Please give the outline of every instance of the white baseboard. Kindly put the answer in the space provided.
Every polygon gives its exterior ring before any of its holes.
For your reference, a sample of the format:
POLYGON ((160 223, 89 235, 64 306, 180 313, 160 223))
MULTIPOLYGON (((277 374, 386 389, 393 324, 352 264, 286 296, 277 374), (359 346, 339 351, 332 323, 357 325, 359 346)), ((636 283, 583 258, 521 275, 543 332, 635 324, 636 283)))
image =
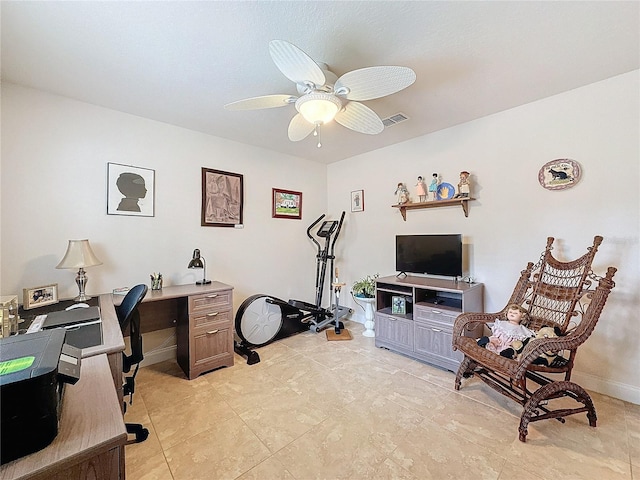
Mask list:
POLYGON ((172 345, 164 348, 159 348, 149 352, 145 352, 143 361, 139 365, 143 367, 158 363, 169 360, 176 360, 176 355, 177 349, 176 345, 172 345))
POLYGON ((640 388, 632 385, 617 382, 574 370, 572 374, 571 380, 586 389, 595 392, 616 398, 628 402, 635 404, 640 404, 640 388))

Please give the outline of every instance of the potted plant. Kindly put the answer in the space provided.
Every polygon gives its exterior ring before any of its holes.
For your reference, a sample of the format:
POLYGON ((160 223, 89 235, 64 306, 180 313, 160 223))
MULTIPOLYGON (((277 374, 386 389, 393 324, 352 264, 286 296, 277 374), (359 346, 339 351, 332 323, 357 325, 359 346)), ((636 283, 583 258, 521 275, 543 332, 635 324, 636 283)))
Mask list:
POLYGON ((372 275, 374 276, 369 275, 355 282, 352 287, 352 292, 355 297, 364 298, 375 298, 375 288, 376 284, 375 280, 379 277, 379 274, 372 275))

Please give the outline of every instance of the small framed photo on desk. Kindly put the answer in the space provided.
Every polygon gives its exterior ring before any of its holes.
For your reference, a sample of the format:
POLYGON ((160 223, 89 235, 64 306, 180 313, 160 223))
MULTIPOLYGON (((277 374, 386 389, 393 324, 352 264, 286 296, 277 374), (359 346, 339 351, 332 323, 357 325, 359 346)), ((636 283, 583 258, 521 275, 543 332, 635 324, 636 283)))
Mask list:
POLYGON ((54 284, 37 287, 23 289, 23 309, 25 310, 58 303, 58 283, 54 284))

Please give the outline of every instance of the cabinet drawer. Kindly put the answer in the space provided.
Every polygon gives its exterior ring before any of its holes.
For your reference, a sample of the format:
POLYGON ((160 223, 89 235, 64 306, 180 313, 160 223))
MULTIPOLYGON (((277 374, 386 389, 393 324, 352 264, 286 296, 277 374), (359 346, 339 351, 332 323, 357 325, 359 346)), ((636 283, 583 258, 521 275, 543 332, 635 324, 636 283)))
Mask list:
POLYGON ((225 360, 232 356, 233 349, 229 347, 232 345, 232 331, 229 327, 225 329, 221 329, 205 330, 200 333, 194 335, 193 342, 192 366, 195 368, 204 364, 215 363, 225 360))
POLYGON ((457 317, 462 312, 435 308, 437 307, 430 307, 422 305, 416 305, 414 312, 414 316, 416 320, 435 322, 442 324, 444 326, 448 326, 452 327, 457 317))
POLYGON ((189 313, 192 314, 205 311, 220 309, 231 308, 232 302, 232 294, 230 290, 215 292, 198 295, 189 296, 189 313))
POLYGON ((201 327, 208 328, 216 325, 228 328, 232 323, 232 311, 228 310, 218 311, 212 308, 211 311, 206 311, 199 313, 189 315, 190 328, 192 332, 199 330, 201 327))

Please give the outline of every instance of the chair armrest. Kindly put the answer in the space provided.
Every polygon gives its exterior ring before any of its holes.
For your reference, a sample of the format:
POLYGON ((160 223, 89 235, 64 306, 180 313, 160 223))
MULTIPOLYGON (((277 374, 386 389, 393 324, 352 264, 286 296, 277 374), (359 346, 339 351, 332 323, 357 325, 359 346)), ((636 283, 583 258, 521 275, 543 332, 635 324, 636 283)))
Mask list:
POLYGON ((521 378, 525 375, 527 370, 540 355, 546 352, 550 352, 556 354, 566 350, 570 351, 575 350, 582 341, 574 335, 569 335, 561 337, 539 338, 534 338, 529 341, 521 353, 516 374, 517 379, 521 378))
POLYGON ((478 323, 485 324, 494 322, 496 318, 500 318, 500 313, 486 313, 466 312, 458 316, 454 322, 453 331, 453 350, 457 349, 456 339, 459 337, 464 336, 465 331, 472 330, 476 327, 478 323))

